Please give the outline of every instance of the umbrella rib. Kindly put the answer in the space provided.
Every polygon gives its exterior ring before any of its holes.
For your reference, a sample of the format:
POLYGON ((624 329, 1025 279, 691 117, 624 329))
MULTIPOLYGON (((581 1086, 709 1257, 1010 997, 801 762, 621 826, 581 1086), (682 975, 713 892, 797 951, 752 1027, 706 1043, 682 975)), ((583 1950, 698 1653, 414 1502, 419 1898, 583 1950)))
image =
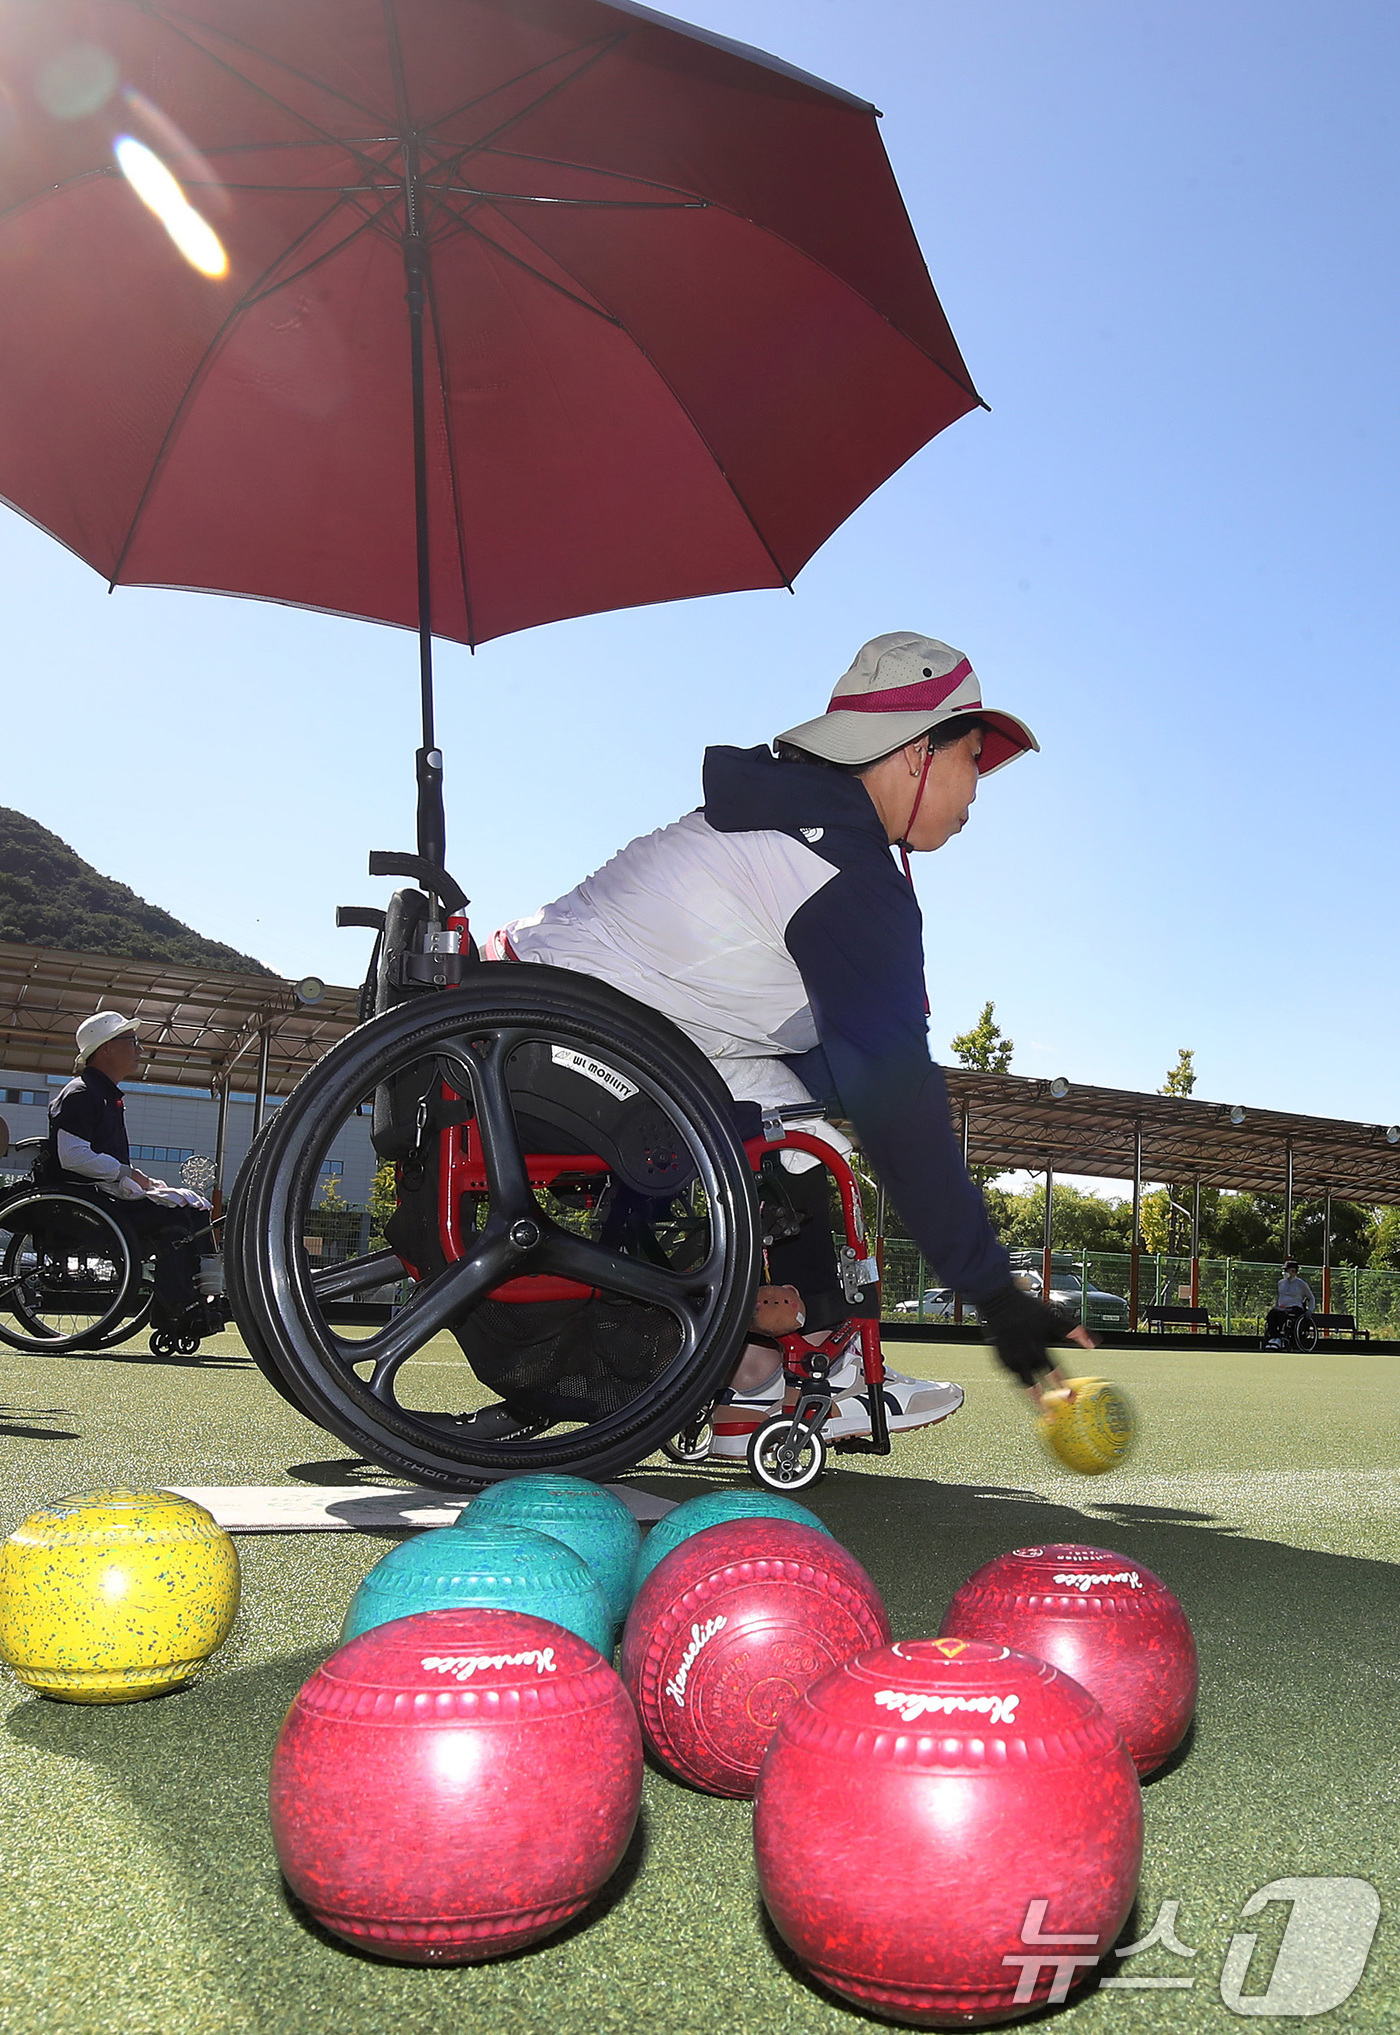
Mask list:
MULTIPOLYGON (((617 314, 604 308, 598 313, 622 332, 670 394, 678 409, 686 418, 700 443, 769 559, 783 587, 792 592, 792 580, 777 557, 743 496, 727 472, 723 460, 679 392, 648 350, 636 337, 617 314)), ((476 228, 471 228, 483 241, 539 280, 547 283, 551 280, 476 228)), ((574 301, 582 301, 556 283, 562 294, 574 301)), ((557 256, 550 256, 566 273, 573 274, 557 256)), ((580 291, 584 287, 580 278, 572 278, 580 291)), ((523 224, 515 229, 530 239, 523 224)))
MULTIPOLYGON (((542 92, 527 105, 517 110, 484 135, 462 146, 450 160, 460 161, 470 154, 492 145, 496 136, 504 133, 521 120, 537 111, 552 98, 575 83, 624 42, 633 31, 627 30, 605 38, 592 45, 585 43, 565 53, 568 58, 581 57, 586 58, 577 68, 542 92)), ((437 117, 431 125, 437 129, 482 105, 498 93, 521 83, 536 73, 562 61, 561 57, 554 57, 523 71, 487 92, 437 117)))
MULTIPOLYGON (((695 192, 653 178, 630 174, 624 171, 601 168, 595 165, 518 150, 492 147, 489 152, 509 161, 531 164, 538 167, 589 175, 673 193, 677 198, 703 204, 713 202, 695 192)), ((463 156, 471 151, 462 150, 463 156)))
POLYGON ((265 288, 249 290, 238 309, 248 309, 269 299, 317 270, 327 262, 335 258, 365 232, 381 230, 383 221, 390 208, 385 206, 376 213, 366 213, 355 227, 332 246, 287 274, 281 275, 265 288))
POLYGON ((488 247, 521 269, 532 278, 561 295, 567 301, 625 332, 627 328, 619 318, 565 286, 482 230, 479 226, 461 217, 456 208, 445 206, 439 207, 439 217, 444 211, 457 222, 463 233, 478 238, 488 247))
MULTIPOLYGON (((141 520, 172 446, 186 416, 195 391, 209 365, 235 321, 250 305, 271 292, 262 292, 255 283, 232 305, 189 376, 154 457, 117 558, 108 577, 109 589, 117 585, 141 520)), ((313 221, 290 247, 281 251, 276 262, 263 272, 258 281, 263 282, 295 246, 303 243, 332 217, 343 200, 339 199, 313 221)), ((341 248, 367 227, 362 225, 338 244, 341 248)))
MULTIPOLYGON (((143 11, 161 22, 192 48, 312 131, 319 132, 316 123, 297 112, 265 87, 250 78, 228 59, 207 46, 198 36, 182 26, 177 18, 145 0, 137 0, 143 11)), ((223 42, 266 64, 272 69, 370 118, 374 117, 376 109, 364 105, 333 86, 238 37, 221 30, 215 30, 223 42)))

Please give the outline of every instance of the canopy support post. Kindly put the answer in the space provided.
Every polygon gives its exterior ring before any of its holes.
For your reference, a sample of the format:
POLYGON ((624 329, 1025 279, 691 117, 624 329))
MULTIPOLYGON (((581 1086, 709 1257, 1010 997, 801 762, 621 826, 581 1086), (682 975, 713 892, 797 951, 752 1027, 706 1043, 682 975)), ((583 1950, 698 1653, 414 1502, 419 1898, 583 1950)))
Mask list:
POLYGON ((270 1042, 270 1029, 265 1022, 259 1030, 259 1053, 252 1136, 255 1140, 263 1125, 266 1113, 270 1042))
POLYGON ((1054 1164, 1052 1157, 1048 1151, 1045 1155, 1045 1174, 1042 1285, 1041 1301, 1048 1307, 1051 1303, 1054 1164))
MULTIPOLYGON (((1194 1311, 1200 1306, 1200 1241, 1201 1189, 1200 1177, 1196 1174, 1193 1185, 1190 1285, 1190 1306, 1194 1311)), ((1192 1322, 1191 1329, 1193 1336, 1198 1332, 1198 1324, 1192 1322)))
MULTIPOLYGON (((965 1099, 963 1106, 962 1119, 962 1154, 964 1169, 968 1170, 970 1130, 970 1116, 968 1104, 965 1099)), ((962 1294, 955 1291, 952 1317, 954 1325, 962 1325, 964 1316, 964 1306, 962 1294)))
POLYGON ((1140 1229, 1142 1186, 1142 1120, 1137 1118, 1134 1125, 1134 1157, 1130 1278, 1130 1329, 1135 1333, 1138 1327, 1140 1264, 1140 1229))

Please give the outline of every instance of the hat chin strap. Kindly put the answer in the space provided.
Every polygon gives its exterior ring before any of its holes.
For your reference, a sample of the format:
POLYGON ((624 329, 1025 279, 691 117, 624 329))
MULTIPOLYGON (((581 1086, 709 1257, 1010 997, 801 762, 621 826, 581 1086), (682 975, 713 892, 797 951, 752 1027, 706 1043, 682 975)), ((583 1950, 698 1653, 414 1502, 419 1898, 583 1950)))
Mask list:
POLYGON ((909 860, 909 838, 921 804, 932 759, 933 750, 931 743, 926 752, 913 803, 902 838, 898 841, 905 875, 912 888, 913 880, 909 860))
MULTIPOLYGON (((933 754, 931 740, 925 756, 914 800, 904 834, 898 844, 905 876, 912 890, 914 885, 908 850, 909 837, 920 807, 933 754)), ((926 1016, 930 1014, 930 1004, 927 990, 925 986, 924 1005, 926 1016)))

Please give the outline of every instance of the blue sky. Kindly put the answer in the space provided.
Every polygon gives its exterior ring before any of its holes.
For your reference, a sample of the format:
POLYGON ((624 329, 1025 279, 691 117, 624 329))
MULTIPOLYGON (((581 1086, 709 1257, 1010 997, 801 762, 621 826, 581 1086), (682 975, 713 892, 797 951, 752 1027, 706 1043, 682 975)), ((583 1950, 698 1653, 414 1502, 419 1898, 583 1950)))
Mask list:
MULTIPOLYGON (((886 629, 917 627, 968 651, 988 699, 1026 716, 1044 751, 989 780, 962 839, 920 863, 935 1055, 992 997, 1023 1071, 1150 1089, 1183 1045, 1195 1047, 1202 1096, 1390 1122, 1400 1116, 1396 1042, 1397 505, 1396 216, 1400 19, 1389 5, 1110 0, 691 0, 690 17, 870 97, 944 306, 992 414, 972 414, 933 442, 835 534, 788 594, 752 594, 587 619, 440 656, 438 733, 447 755, 451 860, 483 929, 562 892, 623 842, 695 805, 706 742, 757 742, 817 710, 863 639, 886 629)), ((417 662, 411 638, 381 628, 209 597, 106 587, 20 518, 0 511, 0 589, 8 639, 0 801, 28 812, 155 903, 291 973, 357 979, 367 936, 333 930, 336 903, 381 901, 387 886, 363 875, 368 849, 411 846, 417 662)))

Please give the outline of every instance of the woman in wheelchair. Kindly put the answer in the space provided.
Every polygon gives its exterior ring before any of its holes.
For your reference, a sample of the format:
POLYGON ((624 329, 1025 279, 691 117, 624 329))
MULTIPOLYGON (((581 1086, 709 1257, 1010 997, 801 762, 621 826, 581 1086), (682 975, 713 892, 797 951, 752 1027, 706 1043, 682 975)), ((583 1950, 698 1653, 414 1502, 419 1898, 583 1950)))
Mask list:
POLYGON ((154 1257, 154 1301, 150 1317, 157 1332, 174 1338, 215 1334, 227 1318, 222 1301, 199 1299, 197 1287, 200 1255, 214 1252, 208 1202, 190 1190, 171 1186, 132 1167, 119 1083, 140 1078, 141 1060, 137 1023, 109 1010, 87 1017, 77 1028, 77 1074, 49 1105, 49 1142, 39 1175, 42 1186, 77 1187, 115 1202, 141 1256, 154 1257))
MULTIPOLYGON (((1020 719, 982 706, 977 676, 961 653, 936 640, 902 632, 873 639, 839 681, 824 714, 778 737, 772 749, 711 748, 704 759, 704 806, 629 846, 564 897, 491 936, 482 958, 549 964, 599 979, 669 1018, 698 1045, 725 1082, 744 1138, 781 1111, 787 1131, 807 1129, 849 1150, 829 1117, 848 1121, 913 1238, 946 1282, 971 1299, 1003 1365, 1037 1398, 1068 1324, 1019 1289, 955 1143, 943 1074, 929 1059, 921 915, 909 875, 908 851, 935 852, 965 826, 980 777, 1039 745, 1020 719)), ((813 1349, 854 1310, 837 1272, 823 1167, 802 1150, 783 1150, 767 1196, 787 1204, 782 1236, 770 1242, 750 1338, 713 1413, 712 1456, 741 1459, 750 1435, 784 1405, 780 1338, 800 1331, 813 1349)), ((949 1389, 887 1371, 883 1399, 890 1430, 914 1429, 944 1417, 949 1389)), ((870 1433, 872 1419, 855 1348, 843 1348, 833 1366, 832 1438, 870 1433)))

